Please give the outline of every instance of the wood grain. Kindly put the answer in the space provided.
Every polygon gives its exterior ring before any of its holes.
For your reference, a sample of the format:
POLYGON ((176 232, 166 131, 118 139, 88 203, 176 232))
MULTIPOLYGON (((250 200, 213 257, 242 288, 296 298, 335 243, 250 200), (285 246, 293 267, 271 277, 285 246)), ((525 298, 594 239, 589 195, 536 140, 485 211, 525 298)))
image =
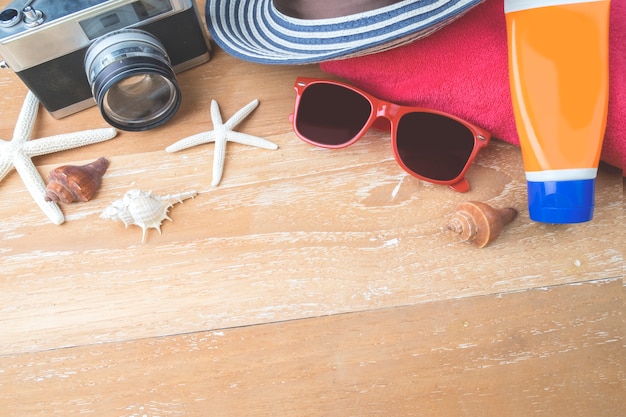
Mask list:
MULTIPOLYGON (((146 337, 323 315, 619 276, 622 272, 622 182, 618 171, 604 168, 599 174, 595 221, 579 225, 548 225, 531 222, 527 216, 525 189, 519 149, 497 141, 481 154, 469 173, 472 190, 465 194, 414 179, 403 172, 393 159, 387 134, 375 131, 349 149, 333 152, 305 145, 292 133, 287 119, 293 105, 292 82, 298 74, 319 71, 310 67, 263 67, 240 62, 218 51, 210 63, 180 75, 183 84, 197 82, 180 115, 161 129, 140 133, 122 132, 112 141, 40 158, 37 162, 43 176, 58 164, 84 163, 104 155, 112 161, 99 194, 89 203, 62 206, 68 220, 61 226, 50 224, 29 196, 15 171, 0 184, 2 220, 0 271, 2 322, 6 332, 0 343, 0 353, 11 353, 126 339, 127 335, 146 337), (170 154, 163 149, 178 139, 211 128, 207 103, 216 97, 226 118, 257 96, 262 105, 238 129, 279 143, 277 152, 229 144, 223 182, 217 187, 211 187, 212 144, 170 154), (200 195, 170 209, 172 222, 164 222, 161 235, 150 229, 146 243, 141 245, 141 230, 98 217, 105 207, 133 187, 164 194, 196 190, 200 195), (459 241, 445 230, 447 219, 459 202, 472 199, 520 209, 520 216, 491 247, 480 250, 459 241), (261 68, 269 74, 266 82, 249 85, 261 68), (192 113, 189 102, 200 108, 192 113)), ((94 107, 58 122, 42 111, 34 137, 56 134, 62 125, 67 131, 104 126, 94 107)), ((3 98, 2 108, 16 109, 20 103, 3 98)), ((3 127, 0 136, 10 137, 12 127, 3 127)), ((10 126, 14 119, 3 115, 1 123, 10 126)), ((10 85, 15 91, 24 89, 17 82, 10 85)))
POLYGON ((622 417, 625 406, 624 294, 621 280, 604 280, 503 294, 481 296, 335 316, 82 347, 0 357, 0 400, 6 417, 46 415, 137 416, 362 416, 392 415, 397 416, 585 416, 622 417))
MULTIPOLYGON (((624 179, 621 171, 605 165, 599 169, 594 220, 580 225, 552 225, 529 221, 525 185, 520 149, 495 139, 479 156, 467 174, 472 190, 464 194, 408 176, 394 162, 388 133, 372 131, 350 148, 330 152, 304 143, 295 136, 288 120, 294 104, 293 82, 297 76, 328 77, 316 66, 264 66, 237 60, 216 48, 210 62, 177 75, 184 99, 176 116, 164 126, 143 133, 120 132, 115 140, 33 159, 42 176, 59 165, 86 163, 105 155, 111 162, 98 195, 87 203, 61 206, 67 221, 61 226, 52 225, 33 201, 16 172, 11 172, 0 184, 0 415, 15 416, 86 414, 100 416, 356 415, 618 416, 624 408, 624 246, 624 179), (225 120, 256 97, 261 104, 236 130, 268 139, 280 145, 275 152, 229 143, 222 183, 211 187, 212 143, 171 154, 164 149, 181 138, 212 129, 208 105, 215 98, 225 120), (105 207, 133 187, 164 194, 195 190, 199 195, 172 208, 160 234, 152 228, 141 244, 141 229, 99 218, 105 207), (496 241, 482 250, 460 241, 444 227, 459 202, 480 200, 497 207, 513 206, 521 212, 496 241)), ((27 88, 10 69, 0 71, 0 138, 9 141, 27 88)), ((107 126, 94 107, 58 121, 41 110, 32 138, 107 126)))

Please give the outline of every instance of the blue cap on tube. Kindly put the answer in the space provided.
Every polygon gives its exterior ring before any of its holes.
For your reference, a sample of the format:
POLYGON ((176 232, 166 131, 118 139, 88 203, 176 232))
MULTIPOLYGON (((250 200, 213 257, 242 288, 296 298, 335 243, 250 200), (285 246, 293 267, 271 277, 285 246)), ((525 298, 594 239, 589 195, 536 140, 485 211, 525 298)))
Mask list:
POLYGON ((589 221, 593 218, 595 186, 595 179, 586 179, 586 180, 527 182, 529 214, 531 219, 539 222, 560 224, 565 223, 577 223, 589 221))

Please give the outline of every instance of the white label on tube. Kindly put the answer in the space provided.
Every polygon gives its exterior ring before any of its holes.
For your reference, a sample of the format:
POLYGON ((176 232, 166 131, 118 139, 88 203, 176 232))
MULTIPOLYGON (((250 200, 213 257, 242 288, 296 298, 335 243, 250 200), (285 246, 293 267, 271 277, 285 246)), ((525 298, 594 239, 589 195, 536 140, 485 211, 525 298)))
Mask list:
POLYGON ((504 0, 504 9, 505 13, 506 13, 535 8, 580 3, 589 3, 594 2, 605 1, 607 0, 504 0))
POLYGON ((562 169, 556 170, 534 171, 526 171, 525 173, 527 181, 534 182, 559 181, 565 181, 582 180, 595 179, 597 175, 597 168, 582 168, 578 169, 562 169))

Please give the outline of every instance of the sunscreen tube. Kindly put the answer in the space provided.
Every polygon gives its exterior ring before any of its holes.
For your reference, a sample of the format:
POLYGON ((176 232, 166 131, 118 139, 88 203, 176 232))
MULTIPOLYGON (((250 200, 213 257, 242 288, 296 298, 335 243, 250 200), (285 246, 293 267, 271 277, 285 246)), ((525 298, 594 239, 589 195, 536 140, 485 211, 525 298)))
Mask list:
POLYGON ((508 42, 509 76, 513 107, 527 182, 529 214, 532 220, 548 223, 577 223, 592 220, 594 206, 595 182, 606 124, 608 105, 608 53, 610 0, 504 0, 508 42))

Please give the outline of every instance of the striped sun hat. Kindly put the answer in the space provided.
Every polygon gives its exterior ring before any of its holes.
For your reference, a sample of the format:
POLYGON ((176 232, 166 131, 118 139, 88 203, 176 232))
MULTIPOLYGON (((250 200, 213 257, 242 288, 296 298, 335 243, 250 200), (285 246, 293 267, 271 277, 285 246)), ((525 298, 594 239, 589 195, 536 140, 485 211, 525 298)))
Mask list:
POLYGON ((431 34, 460 16, 483 0, 263 0, 206 0, 206 21, 213 40, 228 53, 243 60, 267 64, 304 64, 373 53, 395 47, 431 34))

